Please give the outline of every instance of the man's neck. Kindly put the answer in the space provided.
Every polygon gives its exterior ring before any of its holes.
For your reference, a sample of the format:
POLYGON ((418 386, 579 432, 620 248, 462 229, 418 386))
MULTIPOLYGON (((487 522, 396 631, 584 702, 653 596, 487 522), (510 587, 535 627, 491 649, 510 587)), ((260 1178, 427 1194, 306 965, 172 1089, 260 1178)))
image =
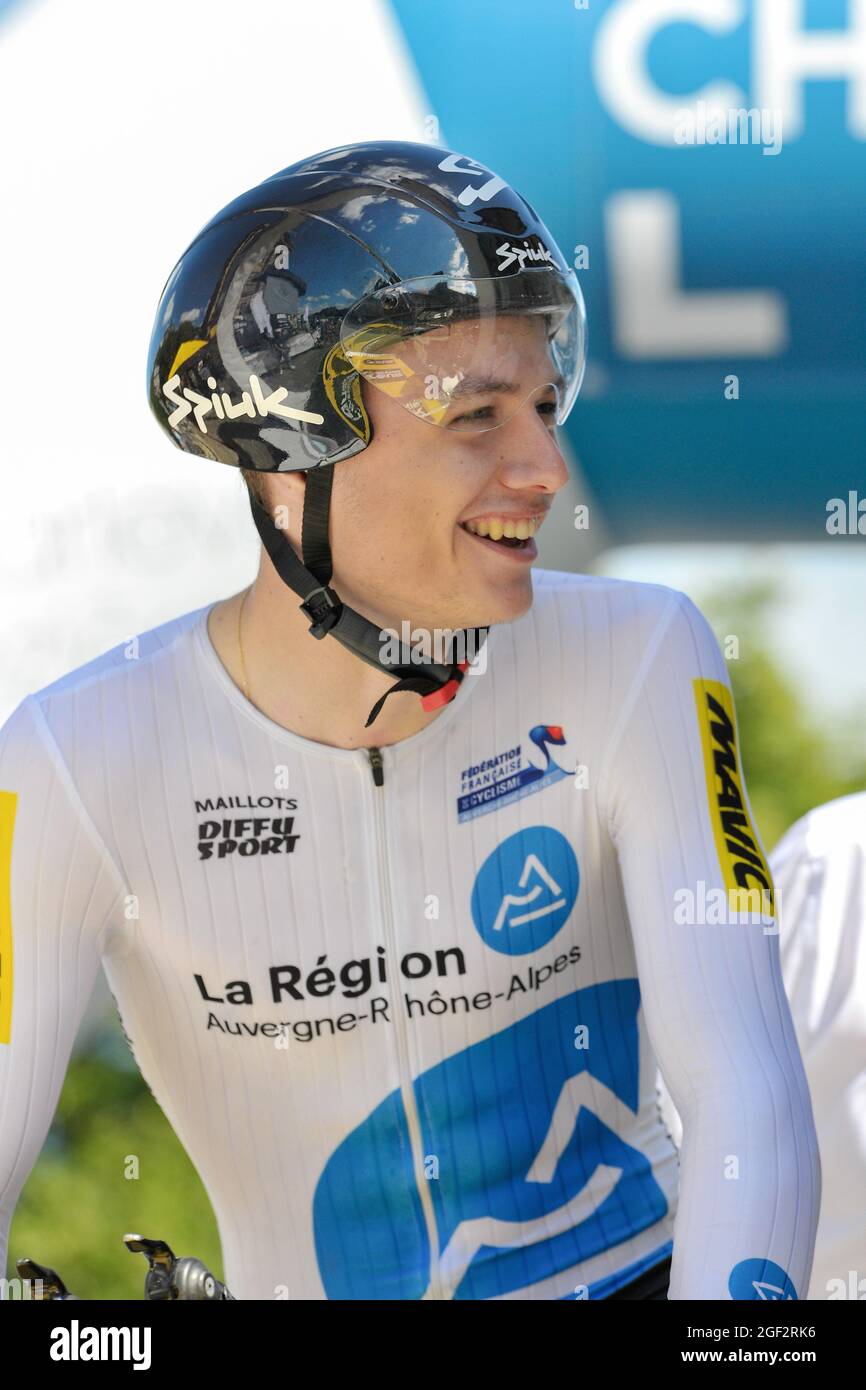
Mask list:
POLYGON ((251 589, 216 604, 209 614, 208 633, 219 658, 234 683, 263 714, 282 727, 312 741, 346 749, 388 746, 406 739, 434 721, 442 710, 425 711, 416 692, 401 692, 389 696, 373 724, 365 728, 366 719, 377 700, 395 684, 397 677, 380 672, 355 656, 331 636, 317 641, 309 632, 309 623, 300 610, 300 601, 264 563, 251 589))

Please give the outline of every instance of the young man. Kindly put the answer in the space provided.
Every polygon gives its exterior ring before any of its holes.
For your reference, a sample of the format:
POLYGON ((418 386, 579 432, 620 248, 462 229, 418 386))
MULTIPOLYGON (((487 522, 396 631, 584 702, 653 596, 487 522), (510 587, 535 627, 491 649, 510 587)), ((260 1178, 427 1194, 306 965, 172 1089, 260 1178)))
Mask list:
POLYGON ((233 202, 198 235, 167 280, 148 366, 151 408, 181 449, 245 469, 265 554, 251 590, 156 629, 22 702, 0 738, 0 789, 12 910, 1 921, 0 1212, 6 1220, 48 1130, 73 1038, 101 959, 141 1070, 205 1182, 219 1223, 228 1285, 237 1298, 665 1298, 700 1300, 804 1296, 811 1263, 821 1181, 810 1102, 780 977, 776 936, 758 912, 715 926, 681 903, 755 887, 772 903, 772 885, 743 784, 727 670, 709 626, 685 595, 663 587, 549 572, 530 577, 535 531, 567 477, 556 434, 578 393, 584 360, 583 305, 575 276, 531 206, 488 169, 444 149, 391 142, 330 150, 282 172, 233 202), (685 1122, 681 1167, 656 1105, 656 1057, 685 1122))

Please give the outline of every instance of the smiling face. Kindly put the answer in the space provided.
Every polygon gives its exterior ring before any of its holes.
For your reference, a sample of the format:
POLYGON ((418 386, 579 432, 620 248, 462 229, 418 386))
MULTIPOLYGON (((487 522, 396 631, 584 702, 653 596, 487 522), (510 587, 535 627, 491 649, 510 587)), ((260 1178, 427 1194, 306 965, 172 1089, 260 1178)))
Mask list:
MULTIPOLYGON (((397 627, 406 618, 416 627, 456 629, 512 621, 528 609, 532 600, 530 566, 537 553, 532 536, 569 475, 555 433, 555 391, 547 384, 558 376, 549 356, 543 322, 536 317, 500 317, 480 371, 473 341, 474 372, 465 375, 436 426, 415 414, 384 389, 363 381, 363 397, 373 425, 373 441, 362 453, 334 468, 330 537, 334 564, 333 586, 344 601, 382 627, 397 627)), ((401 345, 401 358, 423 377, 431 362, 423 338, 401 345)), ((448 333, 456 352, 477 332, 471 321, 452 325, 448 333)))

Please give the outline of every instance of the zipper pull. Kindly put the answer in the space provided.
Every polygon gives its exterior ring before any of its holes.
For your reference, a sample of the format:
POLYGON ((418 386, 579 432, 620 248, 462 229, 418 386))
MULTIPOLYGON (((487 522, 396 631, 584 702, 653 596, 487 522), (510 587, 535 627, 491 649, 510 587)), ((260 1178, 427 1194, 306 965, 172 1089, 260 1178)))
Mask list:
POLYGON ((374 781, 376 787, 380 787, 384 785, 384 767, 382 753, 378 746, 367 749, 374 781))

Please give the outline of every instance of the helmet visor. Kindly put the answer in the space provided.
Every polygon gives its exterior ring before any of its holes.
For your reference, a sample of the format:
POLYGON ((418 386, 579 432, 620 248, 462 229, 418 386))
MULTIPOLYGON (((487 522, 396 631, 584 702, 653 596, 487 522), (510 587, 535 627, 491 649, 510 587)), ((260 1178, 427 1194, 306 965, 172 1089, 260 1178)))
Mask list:
POLYGON ((531 397, 548 396, 555 425, 563 425, 579 391, 585 364, 585 308, 576 275, 550 267, 537 267, 506 277, 473 278, 432 275, 383 286, 354 305, 343 321, 340 340, 348 362, 364 379, 419 418, 439 427, 479 432, 503 425, 531 397))

